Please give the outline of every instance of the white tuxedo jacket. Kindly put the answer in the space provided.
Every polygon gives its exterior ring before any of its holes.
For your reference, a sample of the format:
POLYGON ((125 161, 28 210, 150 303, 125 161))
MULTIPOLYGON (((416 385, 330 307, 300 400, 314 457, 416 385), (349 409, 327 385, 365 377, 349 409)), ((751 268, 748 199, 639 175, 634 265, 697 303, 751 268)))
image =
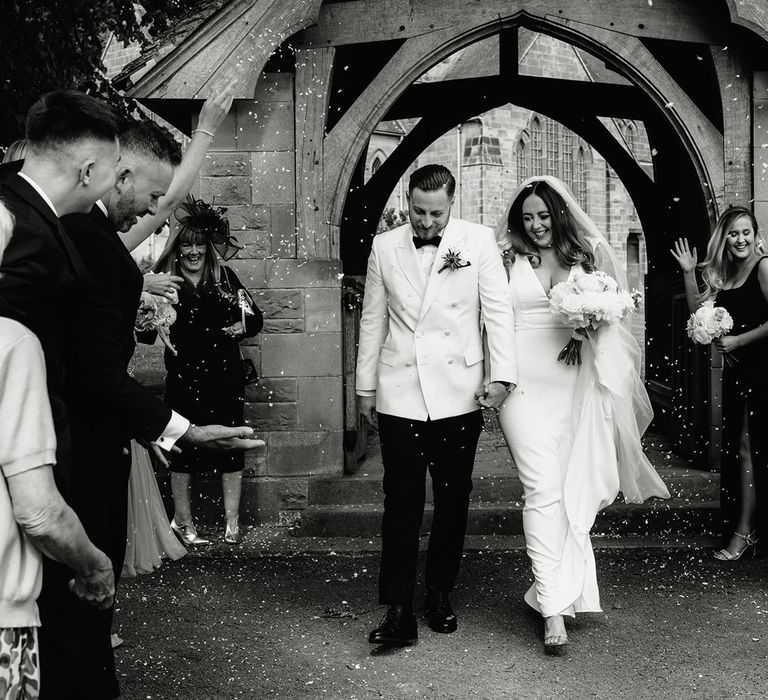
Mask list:
POLYGON ((434 420, 465 414, 477 409, 475 394, 485 380, 517 383, 513 313, 506 275, 493 232, 487 227, 452 218, 445 229, 429 277, 425 280, 419 267, 410 224, 376 235, 369 258, 360 331, 356 379, 357 393, 376 392, 376 409, 381 413, 424 421, 429 417, 434 420), (450 249, 471 266, 438 272, 445 262, 444 256, 450 249), (490 355, 490 376, 485 376, 480 313, 487 332, 490 355))

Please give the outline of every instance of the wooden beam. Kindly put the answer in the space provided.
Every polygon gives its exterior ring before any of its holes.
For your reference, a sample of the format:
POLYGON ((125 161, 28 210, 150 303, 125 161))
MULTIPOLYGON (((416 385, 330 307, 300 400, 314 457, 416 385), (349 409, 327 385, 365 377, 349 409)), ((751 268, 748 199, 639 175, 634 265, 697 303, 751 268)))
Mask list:
POLYGON ((737 41, 732 41, 725 47, 711 47, 711 53, 718 79, 723 110, 723 145, 724 190, 715 193, 720 210, 732 204, 748 206, 753 197, 752 138, 752 75, 748 60, 737 41))
MULTIPOLYGON (((621 64, 624 69, 622 73, 636 85, 640 87, 668 118, 695 164, 703 187, 710 193, 716 193, 724 190, 723 165, 723 136, 638 38, 580 23, 558 20, 547 24, 551 34, 554 26, 561 25, 567 32, 563 34, 563 39, 594 53, 597 49, 608 62, 621 64)), ((716 204, 712 195, 712 211, 716 210, 716 204)))
POLYGON ((323 147, 325 122, 328 106, 330 82, 335 51, 334 47, 317 49, 300 49, 296 54, 295 97, 296 172, 296 201, 297 257, 309 259, 328 259, 339 255, 331 244, 331 232, 328 226, 323 197, 323 147))
POLYGON ((224 6, 143 76, 129 92, 132 97, 192 98, 206 95, 209 91, 238 77, 235 98, 253 99, 256 83, 271 53, 289 36, 317 21, 322 0, 293 0, 289 3, 279 0, 235 0, 224 6))
POLYGON ((516 102, 517 94, 550 92, 564 103, 571 105, 588 103, 599 116, 618 117, 641 120, 647 115, 648 104, 638 89, 631 85, 570 80, 521 75, 515 78, 511 77, 497 76, 419 83, 409 86, 385 115, 386 120, 421 117, 433 105, 443 105, 453 103, 457 95, 461 95, 462 101, 472 102, 488 95, 505 94, 508 102, 516 102))
POLYGON ((510 79, 516 79, 519 75, 519 53, 518 36, 519 28, 516 26, 502 30, 499 35, 499 58, 500 74, 503 78, 510 79))
POLYGON ((435 31, 461 25, 491 22, 504 22, 522 13, 543 17, 576 21, 640 37, 706 43, 722 43, 724 28, 714 5, 696 0, 655 0, 651 6, 647 0, 544 0, 486 0, 478 1, 458 0, 356 0, 355 2, 329 3, 323 5, 316 25, 299 33, 291 42, 296 46, 332 46, 411 38, 435 31))
POLYGON ((460 27, 441 30, 409 39, 403 44, 326 136, 324 145, 325 207, 330 223, 338 225, 355 165, 373 130, 406 87, 411 84, 429 67, 454 52, 456 43, 471 32, 473 28, 460 27))
POLYGON ((766 6, 765 0, 725 0, 728 7, 732 22, 746 28, 760 36, 764 41, 768 42, 768 6, 766 6))

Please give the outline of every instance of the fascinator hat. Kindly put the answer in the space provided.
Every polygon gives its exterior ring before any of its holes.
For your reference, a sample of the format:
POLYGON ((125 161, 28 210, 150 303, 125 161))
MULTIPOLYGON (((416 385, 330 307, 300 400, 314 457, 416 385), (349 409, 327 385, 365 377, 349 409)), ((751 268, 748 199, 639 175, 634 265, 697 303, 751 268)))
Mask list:
POLYGON ((220 207, 215 207, 201 199, 195 199, 190 193, 174 213, 179 225, 179 234, 185 229, 206 236, 222 260, 227 261, 233 257, 243 246, 238 245, 237 239, 231 235, 229 223, 225 215, 226 210, 220 207))

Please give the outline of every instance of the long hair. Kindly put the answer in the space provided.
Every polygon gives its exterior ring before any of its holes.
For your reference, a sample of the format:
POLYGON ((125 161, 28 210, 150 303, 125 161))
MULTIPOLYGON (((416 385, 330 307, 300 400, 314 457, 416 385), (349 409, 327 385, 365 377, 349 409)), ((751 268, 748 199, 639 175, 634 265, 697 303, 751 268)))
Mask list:
POLYGON ((205 244, 206 253, 201 282, 201 288, 212 289, 220 285, 220 267, 214 247, 210 237, 204 233, 180 224, 176 231, 172 233, 153 268, 153 272, 163 272, 182 277, 186 277, 181 266, 180 245, 185 244, 205 244))
POLYGON ((753 249, 753 256, 757 258, 768 252, 763 238, 759 231, 758 223, 751 210, 743 206, 731 206, 722 213, 717 222, 708 243, 705 260, 699 264, 704 284, 703 298, 708 298, 714 295, 722 289, 729 276, 733 275, 736 269, 731 256, 726 250, 726 242, 729 232, 737 219, 743 216, 748 217, 753 227, 755 242, 753 249))
POLYGON ((560 263, 566 268, 580 263, 588 273, 595 269, 595 257, 591 246, 579 228, 564 199, 549 183, 537 179, 520 192, 510 208, 507 224, 510 237, 513 256, 522 255, 530 260, 533 267, 538 267, 542 261, 539 250, 532 238, 526 233, 523 223, 522 207, 524 202, 530 195, 537 195, 542 199, 550 215, 550 226, 554 251, 560 263))

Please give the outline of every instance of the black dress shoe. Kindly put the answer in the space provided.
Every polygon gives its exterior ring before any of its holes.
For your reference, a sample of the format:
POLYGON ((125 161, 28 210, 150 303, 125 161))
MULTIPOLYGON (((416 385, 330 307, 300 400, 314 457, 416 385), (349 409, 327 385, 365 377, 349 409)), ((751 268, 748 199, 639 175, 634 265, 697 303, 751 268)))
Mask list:
POLYGON ((449 593, 437 591, 436 589, 428 588, 425 600, 425 613, 430 629, 439 633, 452 633, 456 631, 457 627, 457 619, 452 609, 449 593))
POLYGON ((369 634, 369 642, 373 644, 381 644, 403 646, 411 645, 417 641, 418 635, 416 618, 411 609, 401 605, 391 605, 384 617, 381 624, 369 634))

